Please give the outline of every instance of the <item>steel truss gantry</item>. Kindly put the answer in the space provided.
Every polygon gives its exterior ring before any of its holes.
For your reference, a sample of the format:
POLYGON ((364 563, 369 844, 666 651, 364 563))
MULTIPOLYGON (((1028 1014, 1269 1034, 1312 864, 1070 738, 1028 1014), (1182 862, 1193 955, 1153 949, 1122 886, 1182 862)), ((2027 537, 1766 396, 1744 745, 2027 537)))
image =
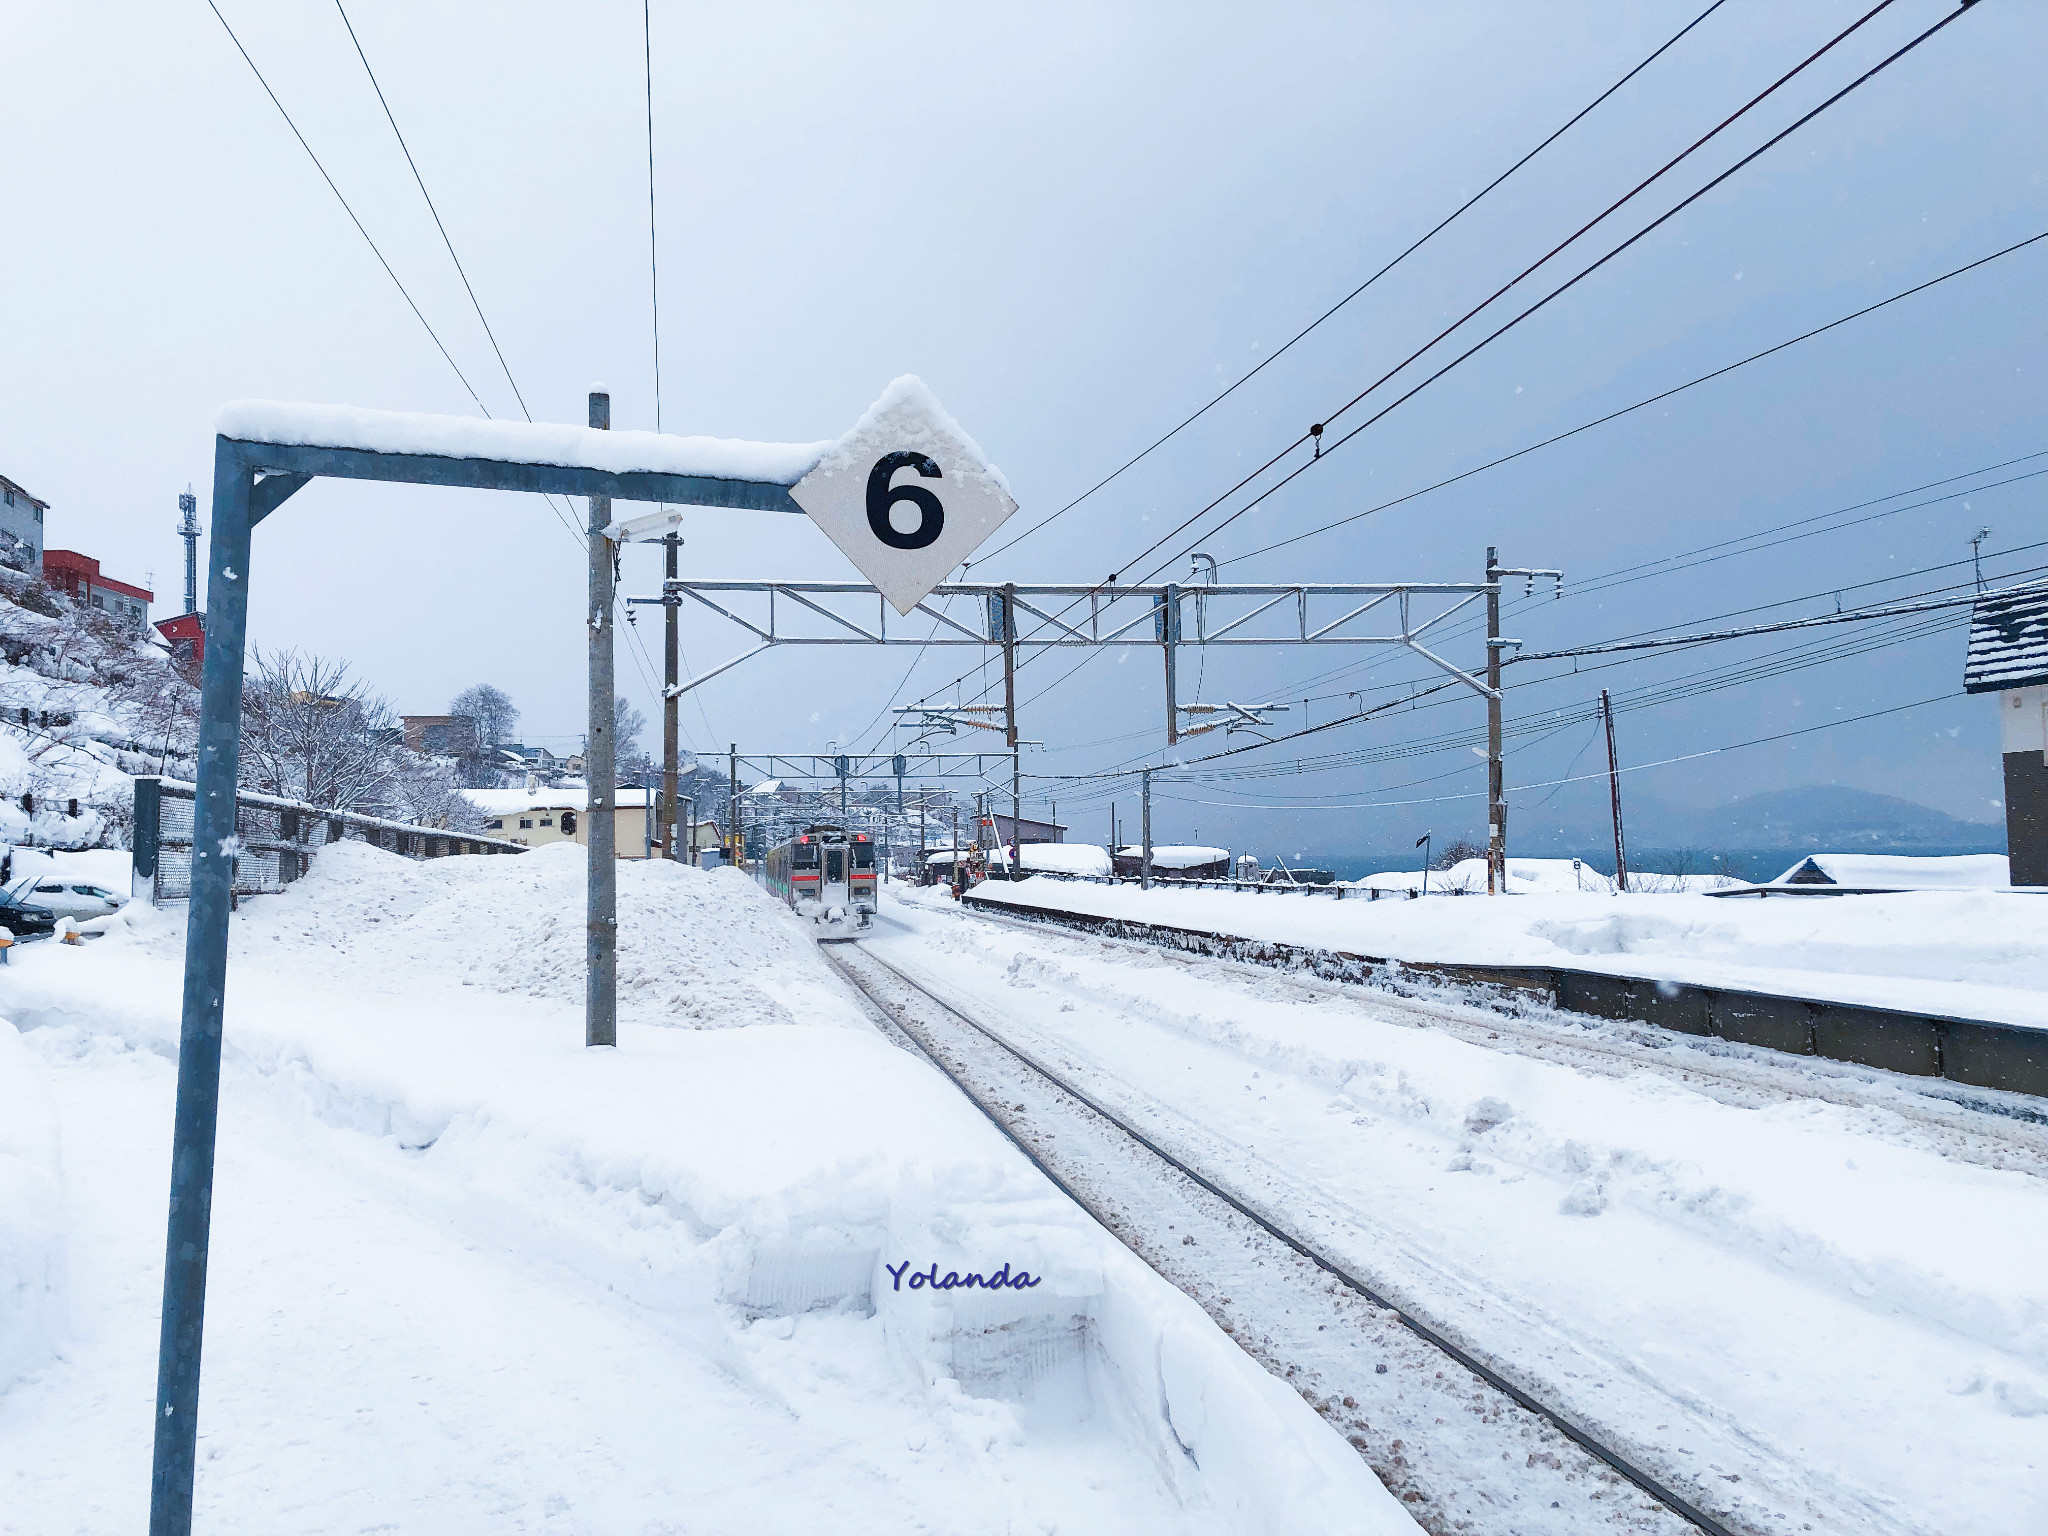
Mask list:
POLYGON ((899 621, 892 631, 890 608, 874 586, 843 582, 678 580, 664 583, 662 596, 628 598, 631 603, 678 605, 688 598, 755 636, 755 646, 676 686, 684 693, 777 646, 1002 647, 1008 677, 1017 648, 1158 646, 1164 654, 1167 738, 1173 744, 1183 733, 1177 696, 1177 651, 1183 646, 1391 646, 1409 650, 1486 698, 1497 698, 1498 688, 1426 647, 1421 637, 1472 604, 1498 596, 1498 583, 1289 584, 949 584, 939 586, 907 616, 913 626, 929 619, 929 631, 920 635, 899 621), (947 599, 967 599, 973 623, 945 610, 947 599), (763 600, 742 607, 731 599, 744 595, 763 600))

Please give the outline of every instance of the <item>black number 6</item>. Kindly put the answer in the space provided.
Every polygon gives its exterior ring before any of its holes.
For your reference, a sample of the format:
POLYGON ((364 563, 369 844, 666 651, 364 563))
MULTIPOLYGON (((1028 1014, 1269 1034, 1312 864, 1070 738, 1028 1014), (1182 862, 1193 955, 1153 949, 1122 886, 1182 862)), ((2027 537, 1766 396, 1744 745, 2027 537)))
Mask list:
POLYGON ((877 539, 893 548, 908 550, 924 548, 935 542, 943 531, 945 516, 941 502, 933 492, 914 484, 891 487, 890 479, 897 470, 912 466, 924 478, 942 478, 938 465, 921 453, 898 450, 884 455, 872 468, 867 482, 866 501, 868 522, 877 539), (898 501, 908 501, 920 510, 918 526, 908 533, 899 532, 891 523, 890 510, 898 501))

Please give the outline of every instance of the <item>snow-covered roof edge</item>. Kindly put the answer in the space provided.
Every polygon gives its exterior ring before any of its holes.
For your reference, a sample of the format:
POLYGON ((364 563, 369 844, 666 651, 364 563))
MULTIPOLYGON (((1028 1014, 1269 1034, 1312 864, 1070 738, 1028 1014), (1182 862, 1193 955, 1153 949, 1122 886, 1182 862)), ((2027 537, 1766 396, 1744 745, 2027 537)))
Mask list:
POLYGON ((2048 584, 2040 584, 2004 595, 1981 599, 1973 609, 1964 678, 1965 693, 1997 692, 2048 682, 2048 584))
POLYGON ((649 472, 794 485, 810 472, 838 440, 791 444, 681 436, 641 431, 605 431, 562 424, 495 421, 479 418, 377 410, 347 406, 244 400, 227 403, 215 418, 216 432, 232 440, 595 469, 607 473, 649 472))

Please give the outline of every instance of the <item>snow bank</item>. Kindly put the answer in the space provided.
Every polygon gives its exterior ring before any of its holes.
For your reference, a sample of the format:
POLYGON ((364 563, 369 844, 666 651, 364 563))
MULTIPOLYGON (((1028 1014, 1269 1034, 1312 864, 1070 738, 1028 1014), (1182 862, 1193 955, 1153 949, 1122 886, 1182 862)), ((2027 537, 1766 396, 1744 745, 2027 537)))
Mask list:
MULTIPOLYGON (((1018 862, 1021 869, 1106 877, 1111 873, 1111 862, 1106 849, 1095 845, 1055 843, 1027 844, 1018 849, 1018 862)), ((945 857, 950 861, 950 850, 945 857)))
POLYGON ((1801 859, 1770 884, 1786 884, 1809 865, 1817 867, 1834 885, 1916 890, 1943 890, 1997 888, 2011 885, 2009 859, 2003 854, 1934 857, 1823 853, 1801 859))
POLYGON ((668 435, 642 431, 607 431, 557 424, 514 422, 324 405, 247 400, 230 402, 219 413, 214 424, 219 435, 236 440, 587 468, 614 473, 651 472, 794 485, 814 468, 833 442, 789 444, 668 435))
POLYGON ((2010 892, 1960 890, 1814 899, 1719 899, 1697 893, 1661 895, 1536 890, 1515 900, 1435 896, 1439 876, 1432 872, 1430 899, 1407 900, 1405 879, 1394 899, 1213 889, 1157 889, 1039 880, 978 887, 977 897, 1406 960, 1477 964, 1553 965, 2048 1027, 2048 899, 2010 892))
MULTIPOLYGON (((911 1406, 833 1420, 823 1435, 791 1406, 765 1402, 741 1428, 759 1442, 843 1466, 848 1482, 909 1479, 928 1443, 954 1446, 982 1470, 911 1521, 977 1529, 1412 1532, 1408 1516, 1299 1398, 1261 1373, 1200 1313, 1067 1201, 941 1076, 879 1036, 789 912, 739 874, 656 862, 620 865, 620 1048, 582 1047, 584 853, 564 843, 521 856, 408 861, 361 844, 338 844, 286 893, 245 901, 233 925, 224 1053, 234 1101, 256 1095, 296 1117, 374 1139, 393 1153, 399 1197, 456 1224, 474 1242, 573 1272, 589 1285, 674 1319, 712 1370, 733 1371, 767 1328, 789 1347, 778 1370, 798 1404, 851 1389, 819 1339, 853 1332, 897 1365, 860 1388, 911 1406), (1037 1284, 995 1292, 903 1283, 967 1273, 1028 1273, 1037 1284)), ((23 1026, 124 1041, 168 1058, 175 1050, 183 927, 172 915, 131 906, 90 947, 38 946, 9 971, 10 1007, 23 1026)), ((363 1390, 411 1399, 404 1380, 363 1390)))
POLYGON ((50 1357, 63 1298, 61 1213, 57 1124, 40 1071, 13 1025, 0 1018, 0 1391, 50 1357))
MULTIPOLYGON (((1154 845, 1152 852, 1152 861, 1155 869, 1173 870, 1191 868, 1226 861, 1231 857, 1226 849, 1195 845, 1154 845)), ((1142 858, 1144 853, 1142 845, 1132 845, 1121 850, 1119 857, 1142 858)))

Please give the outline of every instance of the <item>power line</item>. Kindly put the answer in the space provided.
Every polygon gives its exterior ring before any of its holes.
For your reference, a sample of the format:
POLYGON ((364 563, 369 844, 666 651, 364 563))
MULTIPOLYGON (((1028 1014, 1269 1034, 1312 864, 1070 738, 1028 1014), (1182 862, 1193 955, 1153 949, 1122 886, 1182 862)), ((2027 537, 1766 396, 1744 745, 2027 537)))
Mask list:
POLYGON ((1715 0, 1700 14, 1549 135, 1452 212, 1289 339, 1284 344, 1156 440, 1065 505, 972 563, 979 564, 1014 547, 1098 492, 1212 410, 1353 301, 1583 119, 1721 7, 1725 0, 1715 0))
MULTIPOLYGON (((1201 536, 1206 540, 1258 506, 1313 465, 1321 462, 1413 397, 1582 282, 1791 135, 1934 36, 1964 13, 1960 7, 1929 27, 1641 229, 1443 365, 1276 483, 1201 536)), ((1197 521, 1232 491, 1144 550, 1137 558, 1141 560, 1197 521)), ((1375 384, 1346 404, 1346 410, 1370 393, 1375 384)), ((1184 549, 1164 562, 1169 565, 1186 553, 1184 549)), ((1292 446, 1308 441, 1306 434, 1292 446)))
POLYGON ((316 154, 222 14, 214 0, 208 0, 209 7, 312 162, 440 352, 480 410, 489 415, 476 391, 426 318, 316 154))
POLYGON ((474 291, 407 143, 342 4, 342 0, 335 0, 336 7, 417 183, 469 298, 524 416, 529 422, 533 419, 474 291))
POLYGON ((654 133, 652 111, 651 44, 651 0, 643 0, 643 34, 646 84, 646 115, 649 201, 650 283, 652 309, 655 428, 658 433, 662 430, 661 385, 659 338, 658 262, 655 192, 654 133))
POLYGON ((1660 402, 1899 302, 2048 238, 2045 231, 1738 360, 1639 401, 1398 498, 1266 546, 1220 561, 1219 566, 1239 563, 1334 530, 1497 467, 1660 402))
MULTIPOLYGON (((1960 8, 1930 26, 1642 228, 1416 384, 1200 536, 1207 540, 1264 502, 1309 469, 1597 271, 1791 135, 1921 45, 1962 14, 1960 8)), ((1893 2, 1882 0, 1880 4, 1607 209, 1608 213, 1619 207, 1893 2)), ((1304 434, 1125 564, 1142 561, 1268 470, 1312 437, 1304 434)), ((1348 410, 1479 311, 1481 304, 1340 408, 1348 410)), ((1522 273, 1526 276, 1607 216, 1603 213, 1522 273)), ((1188 545, 1139 580, 1147 582, 1193 547, 1188 545)), ((1061 682, 1092 660, 1091 655, 1062 677, 1061 682)), ((1078 598, 1063 611, 1070 611, 1084 599, 1078 598)), ((1019 668, 1037 658, 1027 657, 1019 668)))

